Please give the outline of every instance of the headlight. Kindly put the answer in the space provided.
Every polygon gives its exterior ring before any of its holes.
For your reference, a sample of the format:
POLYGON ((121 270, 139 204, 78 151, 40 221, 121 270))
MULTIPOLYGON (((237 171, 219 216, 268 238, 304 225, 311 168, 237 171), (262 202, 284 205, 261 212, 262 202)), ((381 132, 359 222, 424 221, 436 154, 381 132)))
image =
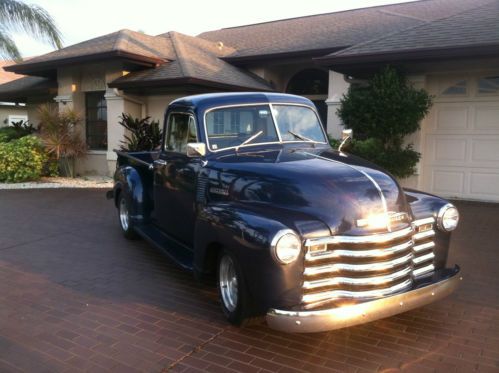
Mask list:
POLYGON ((456 207, 451 204, 446 204, 439 210, 437 218, 437 227, 443 231, 448 232, 453 231, 457 227, 459 220, 459 213, 456 207))
POLYGON ((275 259, 279 262, 283 264, 288 264, 296 260, 300 254, 301 248, 301 242, 299 237, 291 230, 280 230, 274 237, 271 243, 271 247, 272 253, 275 259))

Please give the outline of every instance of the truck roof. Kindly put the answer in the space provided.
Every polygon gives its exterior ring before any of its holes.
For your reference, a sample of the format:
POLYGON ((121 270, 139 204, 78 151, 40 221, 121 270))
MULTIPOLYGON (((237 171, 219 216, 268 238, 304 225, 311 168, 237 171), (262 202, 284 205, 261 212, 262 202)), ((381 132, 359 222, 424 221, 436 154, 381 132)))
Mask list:
POLYGON ((201 110, 216 106, 233 105, 241 104, 279 102, 292 103, 313 106, 313 104, 309 99, 295 95, 280 93, 247 92, 238 92, 236 93, 218 93, 202 94, 183 97, 173 101, 170 106, 194 107, 201 110))

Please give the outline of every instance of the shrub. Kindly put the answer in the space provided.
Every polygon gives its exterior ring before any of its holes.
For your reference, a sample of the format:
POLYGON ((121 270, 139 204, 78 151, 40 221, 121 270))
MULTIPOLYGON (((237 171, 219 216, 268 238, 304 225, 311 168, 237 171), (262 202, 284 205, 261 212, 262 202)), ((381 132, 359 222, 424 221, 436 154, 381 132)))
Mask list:
POLYGON ((351 142, 346 148, 351 153, 370 160, 386 169, 396 176, 401 178, 413 175, 416 169, 416 165, 420 158, 420 154, 413 150, 412 144, 404 147, 403 142, 406 136, 418 130, 420 126, 420 122, 428 112, 432 104, 432 97, 424 90, 416 89, 408 82, 406 78, 391 67, 387 67, 371 79, 367 85, 351 85, 346 95, 342 98, 340 107, 337 112, 345 127, 353 129, 356 140, 351 142))
POLYGON ((0 143, 4 142, 8 142, 34 133, 37 130, 27 121, 21 121, 17 122, 13 122, 11 126, 0 128, 0 143))
POLYGON ((19 182, 39 179, 42 174, 43 169, 47 161, 47 157, 43 149, 43 145, 37 137, 29 135, 6 143, 0 143, 0 182, 19 182))
POLYGON ((125 140, 120 142, 123 144, 120 148, 124 151, 151 151, 160 146, 162 137, 162 132, 159 125, 159 121, 151 121, 149 117, 141 119, 132 117, 130 114, 122 113, 119 124, 130 131, 130 136, 126 135, 124 136, 125 140))

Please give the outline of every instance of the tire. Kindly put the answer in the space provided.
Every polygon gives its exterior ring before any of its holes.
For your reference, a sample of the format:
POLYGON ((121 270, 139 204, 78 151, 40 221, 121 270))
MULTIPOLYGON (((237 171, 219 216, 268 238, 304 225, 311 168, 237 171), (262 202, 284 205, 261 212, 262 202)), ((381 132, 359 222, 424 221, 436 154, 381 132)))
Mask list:
POLYGON ((235 257, 228 250, 223 250, 219 256, 217 270, 217 279, 218 291, 221 304, 222 310, 227 319, 231 324, 239 326, 245 326, 248 319, 251 315, 250 310, 250 298, 239 263, 235 257))
POLYGON ((118 218, 120 227, 125 238, 130 240, 134 240, 138 238, 138 234, 134 231, 132 222, 129 214, 130 209, 130 205, 122 192, 118 199, 118 218))

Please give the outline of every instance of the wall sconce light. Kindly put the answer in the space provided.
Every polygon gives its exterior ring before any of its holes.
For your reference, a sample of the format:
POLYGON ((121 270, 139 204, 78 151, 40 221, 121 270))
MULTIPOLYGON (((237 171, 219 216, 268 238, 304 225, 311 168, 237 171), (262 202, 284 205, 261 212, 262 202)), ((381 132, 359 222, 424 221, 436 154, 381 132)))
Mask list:
POLYGON ((124 70, 122 72, 122 76, 125 76, 129 74, 131 72, 124 70))
POLYGON ((76 92, 77 88, 77 85, 76 84, 72 84, 71 86, 71 90, 73 93, 76 92))

